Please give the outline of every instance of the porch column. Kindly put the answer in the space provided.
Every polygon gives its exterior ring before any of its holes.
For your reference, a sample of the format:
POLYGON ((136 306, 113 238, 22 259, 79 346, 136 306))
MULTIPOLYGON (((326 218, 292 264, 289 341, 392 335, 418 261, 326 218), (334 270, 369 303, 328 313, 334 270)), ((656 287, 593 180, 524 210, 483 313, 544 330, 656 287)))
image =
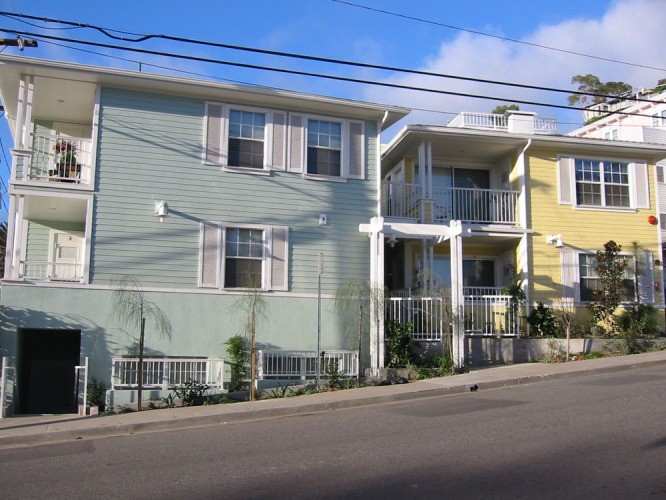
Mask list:
POLYGON ((384 367, 385 340, 383 335, 384 329, 384 298, 383 294, 384 286, 384 233, 380 231, 370 233, 371 268, 370 266, 370 302, 369 306, 370 334, 370 363, 373 376, 378 373, 378 369, 384 367))
POLYGON ((451 298, 452 320, 452 330, 453 362, 456 369, 463 369, 466 355, 465 350, 464 325, 464 307, 462 261, 462 225, 461 221, 451 220, 450 225, 450 254, 451 276, 451 298))

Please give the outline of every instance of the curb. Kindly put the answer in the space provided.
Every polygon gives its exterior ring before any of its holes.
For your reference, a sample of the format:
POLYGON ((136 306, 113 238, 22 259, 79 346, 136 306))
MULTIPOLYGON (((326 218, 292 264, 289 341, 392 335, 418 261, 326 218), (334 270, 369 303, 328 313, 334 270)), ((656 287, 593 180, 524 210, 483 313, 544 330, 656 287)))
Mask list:
MULTIPOLYGON (((571 371, 555 372, 522 376, 486 381, 475 381, 472 373, 467 374, 467 380, 454 386, 417 389, 398 393, 372 395, 353 399, 344 399, 305 403, 301 405, 267 408, 258 408, 205 415, 200 415, 148 422, 143 422, 76 429, 58 430, 13 436, 0 437, 0 449, 7 449, 88 439, 124 436, 135 434, 220 425, 237 422, 299 415, 420 399, 461 394, 472 391, 487 389, 495 389, 559 379, 573 378, 582 375, 603 374, 666 364, 666 359, 639 361, 611 366, 583 367, 571 371)), ((483 378, 483 372, 477 372, 478 378, 483 378)))

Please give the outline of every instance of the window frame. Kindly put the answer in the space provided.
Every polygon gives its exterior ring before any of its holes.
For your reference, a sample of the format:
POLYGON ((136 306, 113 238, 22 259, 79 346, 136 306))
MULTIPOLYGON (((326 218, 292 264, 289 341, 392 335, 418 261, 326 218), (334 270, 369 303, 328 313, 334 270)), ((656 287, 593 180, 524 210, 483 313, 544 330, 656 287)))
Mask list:
MULTIPOLYGON (((268 132, 268 126, 270 119, 269 113, 256 109, 252 109, 242 106, 229 106, 227 110, 227 135, 226 139, 227 151, 227 168, 238 169, 249 169, 257 171, 264 170, 268 167, 267 157, 269 144, 267 144, 268 132), (263 132, 263 138, 260 140, 252 138, 239 137, 231 137, 232 119, 232 112, 245 113, 251 113, 254 115, 263 115, 264 119, 263 132), (231 142, 234 139, 242 142, 247 141, 255 144, 261 142, 262 146, 262 164, 261 168, 244 165, 232 165, 230 160, 231 142)), ((242 123, 239 125, 242 127, 242 123)), ((252 126, 254 130, 254 124, 252 126)))
POLYGON ((585 210, 627 212, 635 212, 639 209, 649 209, 651 205, 650 192, 650 181, 648 173, 648 165, 646 161, 627 158, 620 158, 581 156, 572 156, 562 155, 557 158, 557 173, 558 203, 562 205, 571 205, 574 209, 585 210), (600 180, 586 183, 600 186, 601 204, 590 204, 578 203, 579 183, 576 178, 576 164, 578 160, 608 165, 614 163, 625 164, 627 168, 629 206, 620 206, 608 205, 606 187, 617 185, 626 185, 609 182, 604 179, 604 169, 599 169, 600 180))
POLYGON ((206 101, 204 110, 203 139, 203 155, 202 160, 203 164, 220 166, 225 172, 236 172, 263 175, 270 175, 273 170, 284 170, 285 154, 287 145, 286 122, 287 112, 268 108, 213 101, 206 101), (263 163, 262 168, 232 165, 229 164, 229 148, 231 115, 231 111, 236 111, 263 114, 265 118, 263 146, 263 163), (278 121, 278 114, 282 121, 278 121), (219 108, 216 114, 215 107, 219 108))
MULTIPOLYGON (((577 296, 579 304, 586 304, 594 300, 591 298, 583 298, 583 280, 588 280, 599 279, 596 273, 596 262, 592 269, 593 274, 583 276, 582 271, 582 259, 590 257, 596 259, 596 252, 590 251, 582 251, 577 253, 578 271, 577 296)), ((625 297, 620 304, 628 304, 634 301, 637 293, 633 275, 636 264, 634 255, 629 252, 620 252, 617 256, 623 257, 628 261, 628 265, 625 269, 625 275, 623 281, 625 283, 624 288, 627 293, 629 291, 626 282, 630 282, 632 298, 625 297)), ((597 287, 590 289, 590 295, 592 292, 597 287)))
POLYGON ((210 288, 228 291, 247 291, 253 288, 226 285, 227 244, 228 230, 233 229, 242 229, 262 231, 261 283, 260 290, 265 291, 288 291, 289 264, 289 228, 285 226, 245 223, 228 223, 208 221, 201 221, 200 227, 198 287, 203 288, 210 288), (282 259, 282 263, 279 267, 276 259, 282 259))
POLYGON ((594 207, 618 209, 624 209, 631 208, 632 203, 631 196, 631 178, 629 172, 630 166, 628 162, 607 160, 590 159, 574 158, 574 170, 576 193, 576 205, 584 207, 594 207), (600 203, 580 203, 578 200, 586 194, 578 188, 586 185, 589 186, 598 186, 600 203), (608 191, 613 186, 618 186, 622 188, 626 188, 626 195, 622 194, 622 197, 626 196, 628 203, 627 205, 617 205, 609 204, 609 198, 613 199, 613 194, 608 191), (598 177, 598 181, 578 179, 578 171, 579 161, 583 168, 587 164, 598 169, 596 173, 598 177), (626 183, 607 180, 607 176, 626 176, 626 183), (626 172, 616 172, 609 169, 615 166, 625 167, 626 172))
MULTIPOLYGON (((309 176, 340 178, 345 177, 343 156, 345 147, 344 140, 346 129, 344 122, 331 119, 316 118, 312 116, 307 116, 305 126, 305 152, 304 173, 309 176), (323 151, 339 151, 339 174, 337 175, 309 171, 310 161, 310 152, 311 148, 323 151), (326 147, 319 144, 315 146, 310 146, 310 132, 311 122, 323 123, 331 125, 339 125, 339 148, 335 148, 330 146, 326 147)), ((334 138, 332 133, 327 134, 329 139, 334 138)), ((318 132, 317 136, 325 135, 318 132)))

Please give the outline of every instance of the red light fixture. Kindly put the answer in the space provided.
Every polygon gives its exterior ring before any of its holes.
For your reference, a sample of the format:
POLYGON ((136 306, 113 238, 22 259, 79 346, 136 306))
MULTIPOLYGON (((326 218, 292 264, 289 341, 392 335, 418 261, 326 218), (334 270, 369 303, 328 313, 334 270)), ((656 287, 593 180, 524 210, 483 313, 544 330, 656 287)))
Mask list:
POLYGON ((647 219, 648 223, 652 225, 656 225, 658 221, 657 222, 657 218, 653 215, 649 215, 647 219))

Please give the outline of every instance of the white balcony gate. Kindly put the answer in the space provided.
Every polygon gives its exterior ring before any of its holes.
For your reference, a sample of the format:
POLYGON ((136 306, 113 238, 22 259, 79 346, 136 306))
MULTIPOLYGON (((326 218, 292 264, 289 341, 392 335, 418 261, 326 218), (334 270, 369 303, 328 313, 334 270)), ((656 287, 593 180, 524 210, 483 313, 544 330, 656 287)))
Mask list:
MULTIPOLYGON (((298 379, 302 380, 313 379, 317 377, 317 351, 303 350, 259 350, 257 358, 257 376, 258 380, 275 379, 298 379)), ((320 376, 325 376, 327 367, 335 366, 339 375, 345 377, 356 377, 359 372, 359 365, 358 352, 351 350, 323 350, 320 376)))
MULTIPOLYGON (((224 366, 226 362, 222 359, 200 358, 143 358, 143 388, 166 390, 183 385, 191 381, 206 385, 210 388, 223 390, 224 384, 224 366)), ((112 389, 138 389, 139 358, 112 358, 112 389)))
POLYGON ((92 155, 92 140, 87 138, 65 137, 43 134, 32 134, 32 153, 29 165, 24 175, 30 180, 35 180, 82 184, 90 184, 93 162, 92 155))

